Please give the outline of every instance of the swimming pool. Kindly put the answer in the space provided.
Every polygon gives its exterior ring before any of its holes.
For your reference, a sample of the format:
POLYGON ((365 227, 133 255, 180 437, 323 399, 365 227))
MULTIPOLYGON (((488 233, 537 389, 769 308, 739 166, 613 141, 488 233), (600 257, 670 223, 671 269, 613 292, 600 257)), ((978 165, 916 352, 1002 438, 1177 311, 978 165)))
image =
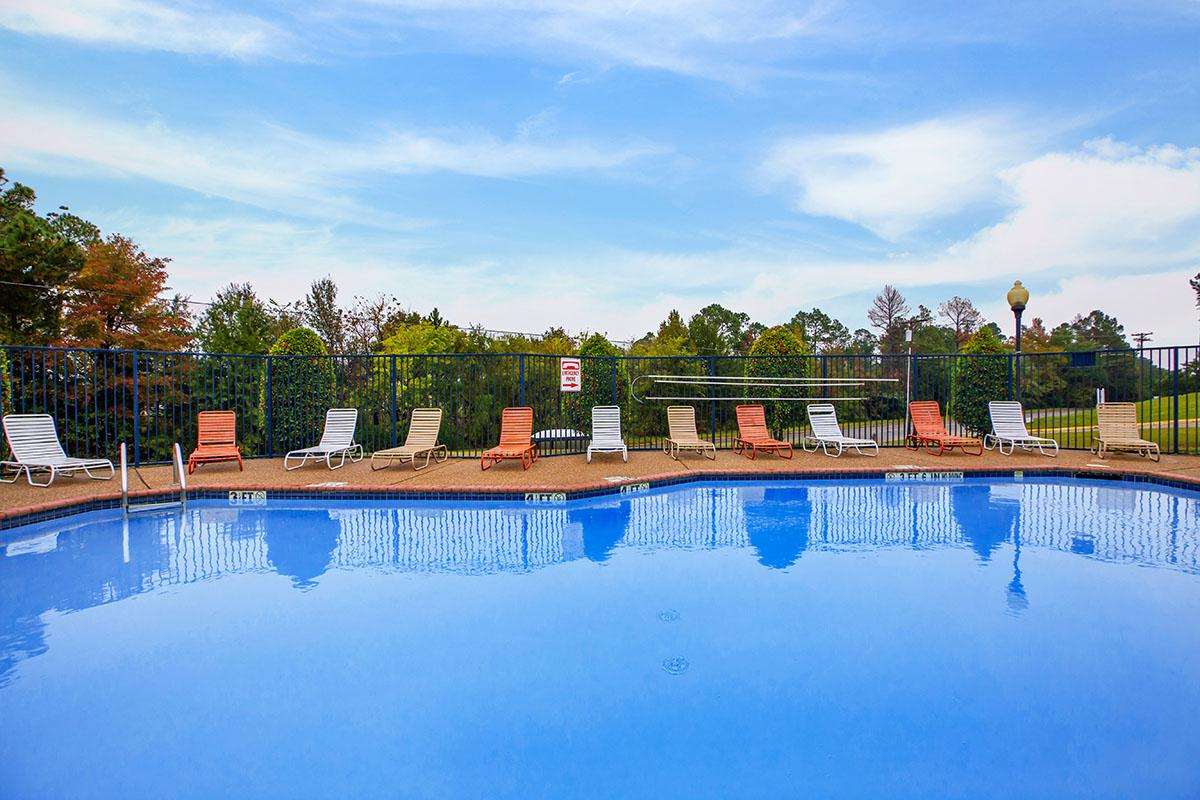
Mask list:
POLYGON ((1200 775, 1200 495, 1173 489, 1109 481, 969 479, 944 483, 781 481, 698 484, 548 506, 501 502, 271 502, 263 508, 194 501, 185 512, 122 521, 118 512, 96 512, 0 533, 0 797, 421 797, 1196 797, 1200 775))

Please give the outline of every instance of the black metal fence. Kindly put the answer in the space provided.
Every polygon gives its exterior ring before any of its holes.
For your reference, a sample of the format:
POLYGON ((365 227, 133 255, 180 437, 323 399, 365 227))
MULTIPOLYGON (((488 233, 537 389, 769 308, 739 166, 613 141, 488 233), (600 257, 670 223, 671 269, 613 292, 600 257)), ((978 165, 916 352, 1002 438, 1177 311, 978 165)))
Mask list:
MULTIPOLYGON (((666 429, 665 406, 675 403, 695 406, 700 433, 729 448, 737 432, 734 410, 739 398, 765 402, 775 434, 795 440, 803 434, 805 403, 832 396, 847 435, 872 437, 885 446, 899 446, 907 432, 907 400, 939 400, 952 427, 966 427, 965 389, 982 364, 997 383, 991 399, 1019 399, 1025 406, 1031 432, 1056 438, 1065 449, 1089 447, 1098 392, 1110 401, 1138 401, 1144 436, 1158 441, 1165 452, 1200 453, 1198 394, 1200 390, 1200 347, 1001 355, 830 355, 785 359, 709 356, 583 358, 583 392, 559 391, 560 357, 542 354, 277 356, 12 347, 0 348, 0 395, 5 413, 49 413, 55 417, 67 451, 84 455, 113 455, 119 442, 128 442, 134 463, 166 462, 173 442, 195 443, 197 411, 228 408, 238 412, 239 443, 246 456, 278 456, 290 449, 315 444, 326 407, 359 408, 358 440, 370 451, 402 444, 413 407, 434 406, 444 409, 442 440, 456 456, 475 456, 498 440, 501 409, 514 404, 533 407, 536 429, 590 431, 590 407, 597 404, 620 404, 626 443, 634 449, 660 448, 666 429), (812 379, 812 387, 765 389, 756 376, 782 373, 812 379), (655 382, 655 374, 691 379, 673 383, 655 382), (828 386, 837 379, 864 379, 856 385, 828 386), (728 379, 718 388, 705 382, 712 377, 728 379)), ((582 453, 587 440, 565 438, 545 447, 549 452, 582 453)))

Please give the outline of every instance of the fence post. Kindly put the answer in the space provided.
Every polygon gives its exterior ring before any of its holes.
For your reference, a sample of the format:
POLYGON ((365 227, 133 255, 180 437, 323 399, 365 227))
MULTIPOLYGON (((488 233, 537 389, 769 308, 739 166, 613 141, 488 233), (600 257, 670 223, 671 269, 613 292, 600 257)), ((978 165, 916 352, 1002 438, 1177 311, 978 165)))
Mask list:
POLYGON ((1180 382, 1180 370, 1179 349, 1177 346, 1173 351, 1173 436, 1172 453, 1179 453, 1179 404, 1180 382))
POLYGON ((133 351, 133 379, 132 383, 133 401, 133 431, 134 465, 136 467, 140 466, 140 424, 139 415, 140 411, 139 402, 139 355, 137 351, 133 351))
POLYGON ((525 405, 525 354, 519 354, 519 401, 518 405, 524 407, 525 405))
POLYGON ((610 356, 611 376, 611 405, 618 405, 617 378, 618 373, 617 358, 614 356, 610 356))
POLYGON ((267 354, 266 373, 266 383, 265 394, 263 399, 266 413, 267 439, 267 449, 269 458, 274 456, 273 398, 273 365, 274 357, 267 354))
POLYGON ((390 372, 391 374, 389 388, 392 421, 391 425, 392 435, 392 447, 398 446, 398 422, 396 370, 397 356, 393 353, 390 357, 390 372))
MULTIPOLYGON (((710 416, 711 425, 710 432, 715 443, 717 432, 717 402, 714 400, 710 402, 711 413, 710 416)), ((708 368, 709 376, 712 377, 716 375, 716 356, 708 356, 708 368)))

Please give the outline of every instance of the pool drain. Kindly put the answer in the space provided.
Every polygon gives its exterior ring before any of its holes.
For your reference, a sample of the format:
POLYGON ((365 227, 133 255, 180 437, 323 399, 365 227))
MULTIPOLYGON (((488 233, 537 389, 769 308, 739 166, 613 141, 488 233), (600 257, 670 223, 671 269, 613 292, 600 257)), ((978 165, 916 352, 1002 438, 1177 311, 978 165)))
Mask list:
POLYGON ((664 659, 662 663, 662 667, 668 674, 675 675, 680 675, 687 671, 689 667, 689 663, 687 659, 681 656, 677 656, 664 659))
POLYGON ((672 622, 676 621, 681 617, 678 611, 674 609, 665 609, 667 610, 660 611, 658 615, 658 619, 663 622, 672 622))

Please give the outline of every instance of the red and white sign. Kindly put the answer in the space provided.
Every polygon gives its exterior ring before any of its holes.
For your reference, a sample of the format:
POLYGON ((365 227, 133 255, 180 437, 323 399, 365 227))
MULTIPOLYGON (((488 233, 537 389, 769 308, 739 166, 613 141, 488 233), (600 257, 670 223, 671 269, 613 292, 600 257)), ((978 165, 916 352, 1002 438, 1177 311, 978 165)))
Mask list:
POLYGON ((577 392, 581 391, 581 359, 572 357, 564 357, 560 359, 560 391, 565 392, 577 392))

